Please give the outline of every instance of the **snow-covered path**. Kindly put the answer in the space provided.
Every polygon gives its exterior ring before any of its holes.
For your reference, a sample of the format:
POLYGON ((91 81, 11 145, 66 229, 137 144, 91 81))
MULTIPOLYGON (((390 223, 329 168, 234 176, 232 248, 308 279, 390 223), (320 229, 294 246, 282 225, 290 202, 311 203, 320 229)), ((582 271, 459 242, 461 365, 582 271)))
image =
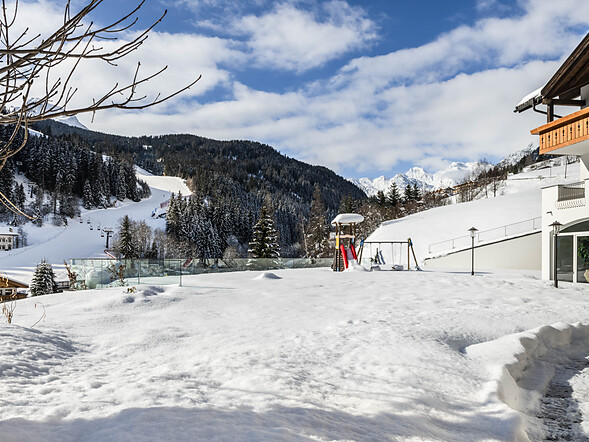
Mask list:
MULTIPOLYGON (((338 274, 326 269, 277 271, 281 279, 255 279, 257 272, 187 276, 184 287, 141 287, 133 294, 122 288, 58 294, 18 302, 14 325, 0 327, 0 378, 4 389, 0 401, 0 433, 18 441, 121 440, 454 440, 513 440, 526 418, 502 402, 483 395, 492 377, 485 359, 465 352, 467 347, 547 324, 589 322, 589 307, 584 286, 555 289, 548 283, 520 275, 471 275, 427 272, 358 272, 338 274), (45 305, 47 318, 34 329, 27 328, 40 316, 39 300, 45 305)), ((485 353, 495 361, 505 357, 491 341, 485 353)))

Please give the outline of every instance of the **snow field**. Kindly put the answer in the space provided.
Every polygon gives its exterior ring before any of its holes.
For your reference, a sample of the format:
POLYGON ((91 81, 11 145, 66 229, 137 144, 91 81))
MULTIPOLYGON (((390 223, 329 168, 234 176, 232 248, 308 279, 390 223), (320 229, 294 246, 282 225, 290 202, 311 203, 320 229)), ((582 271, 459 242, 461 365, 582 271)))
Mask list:
MULTIPOLYGON (((4 389, 0 402, 0 433, 18 441, 125 440, 514 440, 527 420, 498 398, 511 393, 507 379, 498 377, 496 367, 506 366, 516 382, 543 353, 529 346, 522 366, 522 345, 536 333, 547 348, 558 349, 572 341, 557 335, 568 328, 538 329, 544 324, 589 322, 589 311, 584 290, 569 285, 557 290, 545 282, 523 276, 476 276, 429 272, 335 272, 325 269, 273 271, 278 280, 257 272, 200 275, 183 278, 185 286, 140 286, 131 294, 126 287, 57 294, 18 301, 14 324, 0 327, 0 375, 4 389), (45 306, 47 318, 33 329, 29 327, 41 316, 39 301, 45 306), (532 329, 539 330, 516 336, 504 336, 532 329)), ((587 352, 589 343, 571 330, 577 350, 587 352)), ((580 324, 571 329, 585 330, 580 324)))

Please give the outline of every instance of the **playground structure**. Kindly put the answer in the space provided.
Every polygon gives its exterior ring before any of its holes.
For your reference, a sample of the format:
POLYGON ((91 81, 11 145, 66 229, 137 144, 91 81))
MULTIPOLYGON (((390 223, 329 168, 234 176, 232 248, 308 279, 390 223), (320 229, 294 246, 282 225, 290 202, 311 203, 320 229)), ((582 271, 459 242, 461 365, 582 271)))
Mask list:
POLYGON ((352 213, 345 213, 343 214, 338 214, 331 223, 335 228, 335 253, 334 262, 332 267, 334 271, 342 271, 346 270, 351 266, 357 265, 359 261, 355 245, 358 224, 364 221, 363 215, 352 213))
MULTIPOLYGON (((405 241, 367 241, 363 243, 363 248, 367 249, 364 261, 369 261, 369 269, 375 266, 387 268, 389 267, 393 270, 411 270, 411 258, 413 258, 414 266, 415 270, 420 270, 413 247, 413 243, 410 237, 405 241)), ((362 259, 360 259, 360 264, 362 264, 362 259)))

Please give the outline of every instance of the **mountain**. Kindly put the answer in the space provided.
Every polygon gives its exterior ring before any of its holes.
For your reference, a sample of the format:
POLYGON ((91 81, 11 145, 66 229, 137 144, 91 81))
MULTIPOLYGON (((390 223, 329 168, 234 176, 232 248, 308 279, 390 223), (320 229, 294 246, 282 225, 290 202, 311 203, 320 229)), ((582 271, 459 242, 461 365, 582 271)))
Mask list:
POLYGON ((375 195, 380 191, 387 192, 394 181, 402 194, 407 184, 416 185, 422 192, 455 186, 461 182, 468 176, 475 174, 484 168, 492 167, 491 164, 478 162, 453 162, 445 169, 436 172, 432 174, 419 167, 414 167, 410 169, 405 173, 397 174, 392 178, 388 179, 383 176, 373 179, 368 178, 350 179, 351 182, 355 184, 360 188, 369 196, 375 195))
MULTIPOLYGON (((405 173, 395 175, 393 178, 388 179, 383 176, 372 179, 368 178, 350 179, 350 181, 359 187, 369 196, 374 196, 380 191, 387 193, 392 183, 395 182, 402 194, 407 184, 413 185, 416 184, 421 191, 431 191, 449 187, 453 187, 464 181, 466 177, 476 175, 485 168, 489 169, 493 167, 490 163, 482 162, 452 162, 447 168, 430 174, 420 167, 414 167, 410 169, 405 173)), ((513 167, 528 158, 533 162, 538 159, 538 148, 531 144, 525 148, 510 154, 497 163, 496 167, 505 168, 513 167)))
POLYGON ((75 115, 73 116, 69 116, 59 117, 54 120, 58 122, 65 124, 72 127, 76 127, 82 129, 88 130, 88 128, 80 122, 76 116, 75 115))
POLYGON ((498 167, 506 167, 513 166, 519 163, 524 158, 529 156, 535 161, 537 160, 539 155, 539 151, 538 147, 534 147, 533 142, 527 147, 521 150, 508 155, 497 164, 498 167))
POLYGON ((351 182, 324 167, 311 165, 283 155, 270 146, 246 140, 219 141, 185 134, 133 137, 128 137, 104 134, 66 125, 55 121, 46 121, 35 125, 34 129, 66 142, 90 144, 92 151, 115 158, 123 158, 134 163, 154 175, 176 176, 186 180, 199 207, 194 211, 206 212, 223 241, 229 241, 233 234, 241 246, 246 247, 251 235, 251 230, 264 204, 273 212, 283 252, 295 254, 299 251, 288 248, 300 246, 315 187, 319 185, 326 210, 325 216, 329 221, 337 214, 341 201, 345 196, 358 200, 366 200, 366 194, 351 182), (205 201, 207 208, 200 207, 205 201))

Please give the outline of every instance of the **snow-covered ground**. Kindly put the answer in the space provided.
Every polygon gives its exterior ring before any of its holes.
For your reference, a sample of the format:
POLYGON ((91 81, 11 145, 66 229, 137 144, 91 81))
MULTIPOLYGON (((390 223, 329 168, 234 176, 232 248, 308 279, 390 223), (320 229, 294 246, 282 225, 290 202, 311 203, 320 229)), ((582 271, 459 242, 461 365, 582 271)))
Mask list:
MULTIPOLYGON (((525 440, 524 429, 537 436, 542 430, 535 406, 539 389, 550 372, 549 364, 587 356, 589 345, 587 329, 568 327, 512 335, 548 324, 589 322, 589 306, 584 288, 571 287, 555 289, 548 283, 520 275, 471 275, 427 272, 363 272, 335 273, 327 269, 277 270, 275 279, 250 272, 185 277, 185 286, 140 287, 132 294, 124 288, 65 293, 18 301, 13 325, 0 325, 0 374, 3 390, 0 400, 0 439, 19 441, 234 440, 525 440), (44 311, 46 318, 31 329, 44 311)), ((580 410, 589 411, 586 397, 580 410)))
MULTIPOLYGON (((589 342, 587 286, 562 283, 558 290, 532 273, 487 273, 474 276, 458 272, 333 272, 326 268, 269 272, 245 272, 185 276, 179 285, 126 287, 55 294, 16 301, 13 324, 8 325, 0 315, 0 441, 27 441, 346 440, 431 440, 450 441, 497 440, 540 440, 554 433, 554 422, 564 418, 562 438, 575 441, 589 437, 589 342), (559 390, 558 420, 542 394, 547 388, 559 390), (559 383, 549 383, 555 373, 559 383)), ((510 178, 503 196, 435 209, 384 225, 375 235, 412 237, 418 247, 464 233, 472 224, 483 229, 539 215, 540 186, 562 182, 555 170, 532 171, 510 178)), ((124 213, 162 228, 164 223, 149 216, 173 191, 187 193, 180 179, 143 175, 153 190, 152 198, 111 209, 83 212, 84 223, 30 230, 31 246, 1 256, 0 267, 11 275, 29 275, 35 262, 46 256, 54 264, 65 258, 103 255, 104 239, 85 222, 113 227, 124 213)), ((574 181, 579 165, 573 165, 566 181, 574 181)))

